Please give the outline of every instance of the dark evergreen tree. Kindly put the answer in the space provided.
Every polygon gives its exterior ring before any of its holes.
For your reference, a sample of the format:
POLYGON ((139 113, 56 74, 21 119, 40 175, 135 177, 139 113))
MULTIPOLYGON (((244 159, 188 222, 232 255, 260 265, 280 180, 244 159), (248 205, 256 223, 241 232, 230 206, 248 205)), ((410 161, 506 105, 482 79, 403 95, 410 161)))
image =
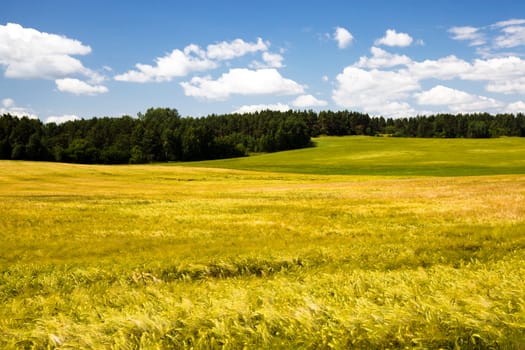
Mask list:
POLYGON ((213 159, 243 156, 251 152, 271 152, 310 146, 310 137, 322 135, 369 135, 388 134, 399 137, 467 137, 472 138, 510 136, 525 137, 525 114, 499 114, 495 116, 485 113, 451 115, 443 114, 394 119, 370 116, 359 112, 339 111, 323 111, 318 114, 312 111, 263 111, 245 114, 212 115, 201 118, 181 117, 175 108, 152 108, 134 118, 126 116, 119 118, 96 118, 71 121, 58 125, 54 123, 42 124, 39 120, 15 117, 8 114, 0 116, 0 159, 47 160, 84 163, 102 163, 111 164, 213 159))

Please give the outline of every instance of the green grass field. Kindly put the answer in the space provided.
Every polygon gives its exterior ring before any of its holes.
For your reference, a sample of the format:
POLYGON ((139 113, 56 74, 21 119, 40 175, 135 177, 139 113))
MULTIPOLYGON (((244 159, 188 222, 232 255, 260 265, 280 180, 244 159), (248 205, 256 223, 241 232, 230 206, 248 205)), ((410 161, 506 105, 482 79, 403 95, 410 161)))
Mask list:
POLYGON ((521 138, 465 139, 434 139, 371 137, 359 136, 361 137, 322 137, 313 140, 316 147, 243 158, 189 163, 190 166, 212 167, 264 171, 336 175, 363 175, 424 176, 462 176, 508 174, 525 174, 525 140, 521 138))
POLYGON ((167 165, 107 166, 0 161, 0 349, 206 349, 213 348, 236 349, 325 349, 372 348, 523 349, 525 337, 525 139, 508 138, 485 140, 430 140, 348 137, 317 139, 318 147, 232 160, 167 165))

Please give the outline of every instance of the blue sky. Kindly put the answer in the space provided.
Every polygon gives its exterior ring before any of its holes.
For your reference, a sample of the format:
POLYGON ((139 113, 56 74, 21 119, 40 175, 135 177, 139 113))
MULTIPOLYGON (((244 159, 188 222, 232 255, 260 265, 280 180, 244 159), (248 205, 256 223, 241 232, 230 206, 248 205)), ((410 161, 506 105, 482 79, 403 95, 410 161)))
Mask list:
POLYGON ((202 116, 214 113, 246 112, 265 109, 353 110, 392 118, 441 112, 525 112, 525 2, 504 0, 450 1, 329 1, 198 1, 137 1, 3 0, 0 6, 0 112, 37 117, 45 122, 107 116, 135 115, 152 107, 177 108, 182 116, 202 116))

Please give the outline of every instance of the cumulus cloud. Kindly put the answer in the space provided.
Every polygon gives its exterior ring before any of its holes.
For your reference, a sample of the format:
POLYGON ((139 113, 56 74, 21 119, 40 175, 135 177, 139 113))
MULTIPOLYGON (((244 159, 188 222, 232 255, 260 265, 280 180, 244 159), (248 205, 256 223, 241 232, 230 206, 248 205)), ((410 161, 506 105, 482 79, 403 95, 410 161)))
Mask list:
POLYGON ((480 32, 480 28, 469 26, 464 26, 460 27, 453 27, 448 30, 452 35, 452 39, 457 40, 461 40, 470 41, 469 45, 473 46, 477 46, 482 45, 486 43, 486 39, 484 34, 480 32))
POLYGON ((21 25, 13 23, 9 23, 6 25, 0 25, 0 64, 6 67, 5 72, 5 76, 9 78, 34 79, 54 79, 74 74, 81 74, 87 76, 93 73, 88 69, 76 58, 71 57, 77 55, 86 55, 91 53, 91 48, 77 40, 71 39, 66 37, 39 31, 35 29, 22 27, 21 25))
POLYGON ((81 118, 75 115, 64 115, 60 116, 50 116, 46 119, 45 123, 54 123, 59 124, 64 123, 68 121, 71 121, 80 120, 81 118))
POLYGON ((241 68, 231 69, 226 73, 222 74, 220 78, 214 80, 210 77, 195 77, 188 81, 180 84, 183 88, 186 96, 190 96, 213 100, 224 100, 233 95, 291 95, 303 93, 304 87, 292 80, 284 78, 276 69, 272 68, 252 70, 241 68))
POLYGON ((279 68, 283 67, 282 61, 284 60, 283 56, 279 54, 275 54, 267 52, 264 52, 262 56, 263 60, 269 68, 279 68))
POLYGON ((446 80, 453 79, 471 70, 471 64, 452 55, 434 60, 425 60, 420 62, 414 61, 409 64, 406 72, 418 80, 434 78, 435 79, 441 79, 446 80))
POLYGON ((380 48, 376 47, 372 47, 370 50, 372 54, 372 57, 362 56, 357 63, 354 64, 354 66, 362 68, 381 68, 392 67, 402 65, 409 65, 412 61, 408 56, 404 55, 391 54, 384 50, 380 48))
POLYGON ((119 81, 144 83, 149 82, 163 82, 170 81, 177 77, 183 77, 195 72, 201 72, 217 68, 219 61, 230 60, 236 58, 241 57, 250 53, 263 52, 262 57, 263 63, 255 61, 252 66, 256 68, 281 68, 283 57, 278 54, 267 53, 270 43, 258 38, 256 42, 247 42, 241 39, 236 39, 229 42, 225 41, 207 46, 206 51, 197 45, 193 44, 186 46, 183 50, 175 49, 170 53, 164 56, 156 58, 154 65, 144 64, 140 63, 136 64, 134 69, 122 74, 117 75, 113 78, 119 81))
POLYGON ((410 46, 413 41, 412 37, 406 33, 399 33, 395 31, 397 30, 392 29, 388 29, 385 34, 385 36, 375 41, 375 45, 397 46, 402 47, 410 46))
POLYGON ((377 51, 375 57, 369 58, 361 58, 356 64, 345 68, 343 72, 337 76, 337 83, 332 94, 333 99, 340 107, 361 109, 366 112, 387 114, 389 110, 396 115, 410 111, 406 103, 411 97, 415 97, 419 105, 442 106, 447 105, 449 110, 453 112, 471 112, 497 109, 502 107, 501 102, 489 97, 474 95, 440 85, 422 93, 420 85, 421 81, 433 79, 438 80, 456 80, 486 82, 486 91, 506 94, 525 93, 525 61, 517 57, 498 58, 485 60, 478 59, 470 63, 453 56, 449 56, 434 60, 425 60, 420 62, 407 59, 399 59, 400 67, 396 70, 384 70, 375 68, 390 65, 379 60, 384 53, 377 51))
POLYGON ((281 68, 284 66, 282 62, 284 59, 282 55, 273 53, 265 52, 262 55, 263 62, 254 61, 251 65, 252 68, 281 68))
POLYGON ((370 106, 369 110, 371 114, 387 116, 391 118, 400 118, 413 116, 419 114, 425 114, 418 111, 413 108, 409 103, 402 101, 387 101, 379 108, 376 106, 370 106))
POLYGON ((299 108, 314 107, 318 107, 325 106, 327 105, 327 101, 317 99, 317 98, 310 94, 306 95, 302 95, 293 100, 292 105, 299 108))
POLYGON ((378 69, 367 70, 356 67, 350 66, 345 68, 343 72, 336 76, 337 85, 332 93, 332 97, 335 103, 341 107, 352 109, 360 109, 366 112, 376 114, 382 114, 388 116, 396 116, 413 112, 413 111, 407 103, 401 100, 406 99, 411 93, 420 89, 419 81, 411 76, 402 72, 376 70, 378 69))
MULTIPOLYGON (((468 88, 464 91, 453 88, 453 84, 463 82, 462 86, 475 82, 480 82, 488 93, 511 95, 525 95, 525 61, 519 54, 504 52, 498 49, 525 46, 525 19, 513 19, 482 27, 454 27, 448 30, 453 39, 466 41, 470 46, 476 46, 476 52, 483 53, 482 58, 467 61, 453 55, 432 59, 417 61, 407 56, 390 53, 376 46, 370 48, 370 55, 360 57, 358 61, 347 67, 337 76, 332 93, 332 99, 340 107, 360 110, 392 117, 421 113, 433 113, 419 110, 419 106, 431 106, 433 110, 448 111, 456 113, 485 111, 496 113, 506 109, 513 112, 523 107, 520 101, 507 105, 494 96, 469 93, 468 88), (422 90, 421 86, 424 81, 432 81, 435 86, 428 90, 422 90), (449 82, 447 87, 442 81, 449 82)), ((412 43, 411 38, 389 29, 383 38, 377 40, 375 45, 390 45, 405 46, 412 43)))
POLYGON ((485 111, 489 109, 499 108, 503 105, 494 99, 482 96, 472 94, 459 90, 446 87, 442 85, 438 85, 430 90, 415 94, 418 104, 424 105, 443 106, 447 106, 448 109, 455 113, 466 112, 476 112, 485 111))
POLYGON ((439 85, 429 91, 421 92, 420 82, 427 80, 444 80, 451 81, 456 80, 484 82, 486 91, 495 93, 508 94, 525 94, 525 60, 515 56, 486 59, 477 59, 471 62, 460 59, 455 56, 448 56, 434 60, 414 61, 405 56, 392 55, 382 50, 372 48, 372 57, 362 57, 353 65, 345 68, 343 72, 337 76, 336 85, 331 95, 335 103, 341 107, 359 109, 372 113, 378 112, 388 116, 388 110, 397 115, 411 110, 403 103, 408 103, 412 97, 416 98, 419 105, 443 106, 448 105, 451 112, 496 111, 502 107, 502 103, 493 98, 471 94, 439 85), (386 70, 389 66, 396 64, 397 70, 386 70))
POLYGON ((525 113, 525 102, 521 101, 516 101, 518 102, 511 103, 506 106, 505 111, 507 113, 511 113, 515 114, 520 113, 525 113))
POLYGON ((55 80, 55 82, 59 91, 73 94, 78 95, 95 95, 104 93, 108 92, 107 87, 100 85, 91 85, 83 81, 77 79, 71 78, 66 78, 60 79, 55 80))
POLYGON ((113 78, 118 81, 145 83, 148 82, 159 82, 170 81, 176 77, 182 77, 187 75, 192 72, 203 71, 216 68, 217 64, 205 57, 205 53, 196 45, 189 45, 182 51, 178 49, 173 50, 170 54, 155 59, 156 65, 142 64, 138 63, 135 70, 131 70, 123 74, 117 75, 113 78))
POLYGON ((0 111, 0 115, 9 114, 13 116, 22 117, 27 117, 31 119, 38 119, 38 117, 31 109, 17 106, 14 100, 10 98, 4 98, 1 102, 0 111))
POLYGON ((338 44, 338 47, 342 49, 348 47, 352 42, 354 38, 352 34, 346 29, 342 27, 337 27, 333 35, 334 40, 336 40, 338 44))
POLYGON ((211 44, 207 46, 207 57, 211 59, 224 60, 228 60, 239 57, 243 56, 249 53, 253 53, 259 51, 267 51, 269 47, 269 43, 262 40, 262 38, 258 38, 257 42, 253 43, 247 42, 241 39, 236 39, 230 42, 225 41, 215 44, 211 44))
POLYGON ((446 87, 441 85, 438 85, 433 88, 427 91, 415 94, 416 97, 419 104, 428 105, 440 105, 459 104, 463 104, 471 101, 476 98, 472 95, 462 91, 446 87))
POLYGON ((515 79, 521 76, 525 76, 525 60, 522 59, 516 56, 487 59, 476 59, 471 66, 460 75, 462 79, 478 81, 500 81, 504 80, 515 79))
POLYGON ((338 85, 334 91, 332 96, 336 103, 343 107, 352 107, 376 104, 383 101, 394 100, 407 97, 409 93, 420 88, 418 81, 412 76, 398 72, 392 71, 384 71, 375 69, 371 70, 366 70, 350 66, 345 68, 343 72, 336 77, 338 85))
POLYGON ((232 112, 242 114, 246 113, 253 113, 262 111, 267 110, 279 111, 284 112, 290 110, 290 107, 286 104, 279 103, 275 104, 262 104, 248 105, 244 105, 232 112))
POLYGON ((490 92, 500 93, 509 95, 512 94, 520 94, 525 95, 525 77, 520 77, 520 78, 509 80, 502 80, 489 82, 486 86, 486 90, 490 92))

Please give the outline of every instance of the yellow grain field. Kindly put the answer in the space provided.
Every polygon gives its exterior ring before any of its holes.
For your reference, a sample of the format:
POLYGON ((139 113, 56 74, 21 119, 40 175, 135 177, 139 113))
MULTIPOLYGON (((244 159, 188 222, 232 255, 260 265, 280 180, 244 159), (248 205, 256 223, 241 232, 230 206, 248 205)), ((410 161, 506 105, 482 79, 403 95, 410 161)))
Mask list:
POLYGON ((441 348, 500 348, 519 349, 525 341, 525 175, 505 175, 449 177, 376 176, 295 174, 155 165, 133 166, 97 166, 1 161, 0 174, 0 347, 7 349, 69 349, 74 348, 113 349, 252 348, 256 349, 441 348))

